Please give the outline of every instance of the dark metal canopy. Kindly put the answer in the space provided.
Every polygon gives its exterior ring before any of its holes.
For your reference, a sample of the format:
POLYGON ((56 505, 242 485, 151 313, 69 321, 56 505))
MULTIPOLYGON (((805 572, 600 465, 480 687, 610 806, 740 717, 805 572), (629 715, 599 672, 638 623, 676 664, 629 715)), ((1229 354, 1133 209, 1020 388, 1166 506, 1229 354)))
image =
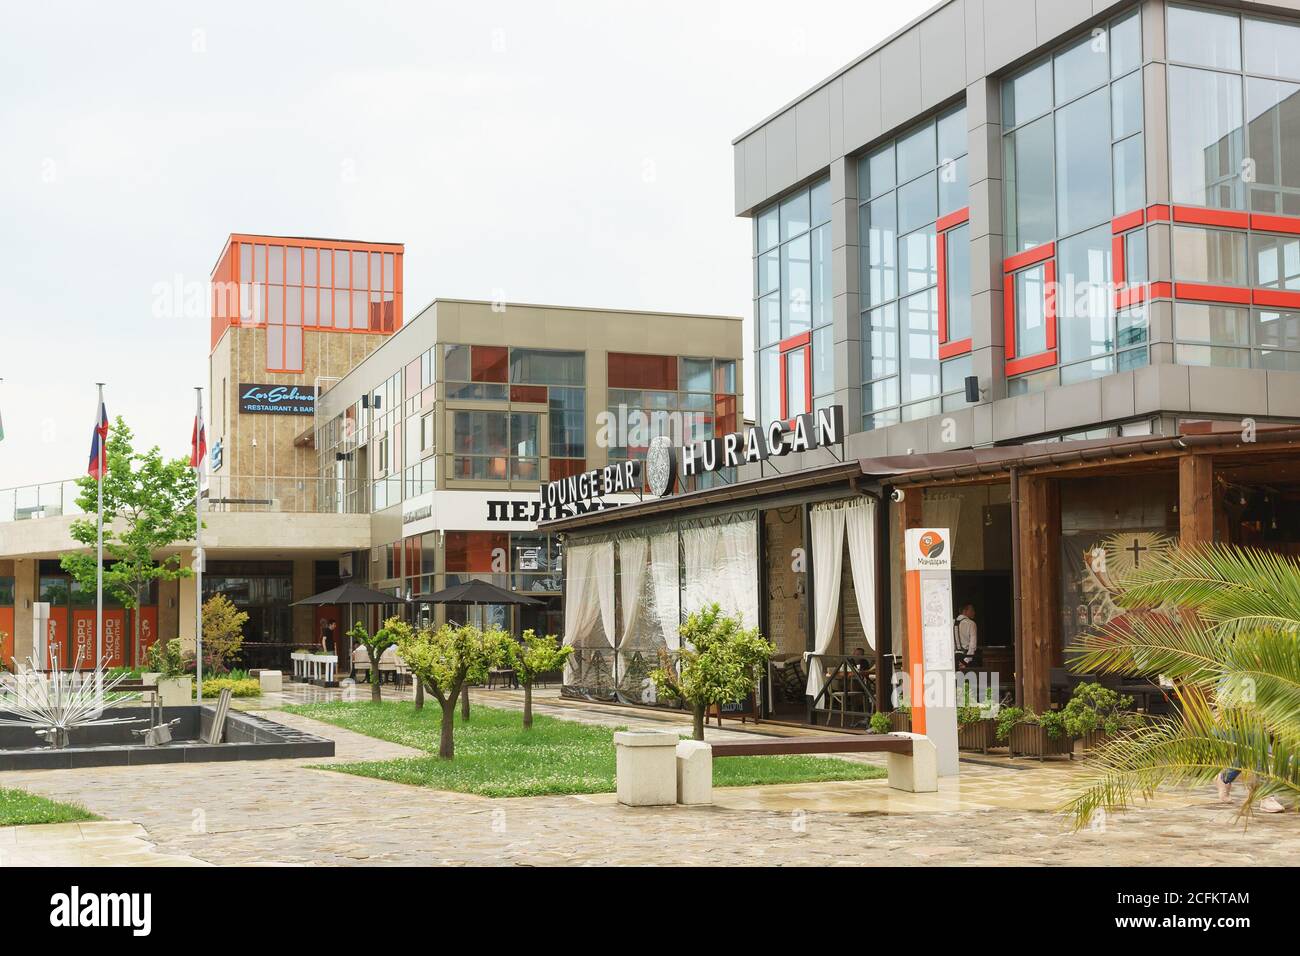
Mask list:
POLYGON ((538 605, 543 603, 530 597, 498 587, 488 582, 475 580, 452 586, 428 596, 422 596, 417 599, 420 603, 485 605, 538 605))
POLYGON ((294 602, 292 606, 311 605, 332 605, 339 604, 362 605, 408 604, 406 599, 395 595, 381 592, 350 581, 332 589, 294 602))

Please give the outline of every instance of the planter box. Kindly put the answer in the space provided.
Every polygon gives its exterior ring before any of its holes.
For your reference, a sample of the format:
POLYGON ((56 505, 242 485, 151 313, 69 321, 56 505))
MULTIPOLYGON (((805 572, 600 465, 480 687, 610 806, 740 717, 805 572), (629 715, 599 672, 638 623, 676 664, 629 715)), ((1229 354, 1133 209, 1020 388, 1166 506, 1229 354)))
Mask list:
POLYGON ((1103 730, 1092 731, 1079 738, 1081 749, 1086 752, 1097 749, 1112 739, 1116 736, 1108 733, 1103 730))
POLYGON ((1036 757, 1041 760, 1048 756, 1065 756, 1072 759, 1074 740, 1065 734, 1052 739, 1041 725, 1030 723, 1020 723, 1013 727, 1009 735, 1009 752, 1011 757, 1022 756, 1036 757))
POLYGON ((898 732, 911 733, 911 714, 894 711, 889 714, 891 732, 898 732))
POLYGON ((958 747, 962 750, 972 750, 986 753, 997 744, 996 739, 996 719, 985 718, 963 725, 958 725, 958 747))
POLYGON ((193 704, 193 679, 188 677, 180 678, 160 678, 156 681, 158 689, 159 702, 162 707, 187 706, 193 704))

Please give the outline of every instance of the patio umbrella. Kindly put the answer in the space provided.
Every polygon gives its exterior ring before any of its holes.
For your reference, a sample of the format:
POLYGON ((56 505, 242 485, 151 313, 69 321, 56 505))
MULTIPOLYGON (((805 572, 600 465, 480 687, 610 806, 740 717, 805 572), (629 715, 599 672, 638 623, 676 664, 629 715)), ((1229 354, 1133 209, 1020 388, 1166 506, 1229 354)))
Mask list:
MULTIPOLYGON (((293 602, 292 606, 349 605, 349 621, 353 617, 353 605, 363 605, 410 604, 407 600, 399 596, 378 591, 354 582, 346 582, 341 585, 321 593, 293 602)), ((350 668, 352 649, 350 638, 347 661, 350 668)))
MULTIPOLYGON (((480 580, 471 581, 449 587, 430 595, 421 597, 422 602, 437 604, 500 605, 535 606, 544 603, 536 599, 497 586, 480 580)), ((462 690, 461 700, 463 717, 468 720, 469 710, 468 684, 462 690)))

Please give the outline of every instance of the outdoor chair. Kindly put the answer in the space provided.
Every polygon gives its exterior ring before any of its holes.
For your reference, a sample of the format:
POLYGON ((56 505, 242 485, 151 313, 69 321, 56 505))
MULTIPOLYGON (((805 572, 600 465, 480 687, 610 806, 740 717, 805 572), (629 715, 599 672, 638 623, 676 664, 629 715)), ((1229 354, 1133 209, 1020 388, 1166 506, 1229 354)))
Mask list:
POLYGON ((398 656, 395 647, 390 647, 382 653, 379 661, 380 683, 383 683, 386 675, 395 685, 397 684, 398 664, 398 656))
POLYGON ((351 662, 354 681, 363 682, 360 675, 364 674, 367 681, 368 681, 371 664, 368 652, 366 648, 361 645, 353 649, 351 662))

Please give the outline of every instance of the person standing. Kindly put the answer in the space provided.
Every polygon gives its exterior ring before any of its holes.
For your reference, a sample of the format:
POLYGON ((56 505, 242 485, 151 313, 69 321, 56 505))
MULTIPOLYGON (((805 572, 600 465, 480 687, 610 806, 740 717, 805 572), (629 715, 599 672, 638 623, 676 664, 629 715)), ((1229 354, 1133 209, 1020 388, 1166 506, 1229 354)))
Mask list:
POLYGON ((954 632, 958 669, 965 672, 975 661, 978 648, 978 637, 974 605, 968 602, 962 606, 959 614, 954 623, 954 632))

